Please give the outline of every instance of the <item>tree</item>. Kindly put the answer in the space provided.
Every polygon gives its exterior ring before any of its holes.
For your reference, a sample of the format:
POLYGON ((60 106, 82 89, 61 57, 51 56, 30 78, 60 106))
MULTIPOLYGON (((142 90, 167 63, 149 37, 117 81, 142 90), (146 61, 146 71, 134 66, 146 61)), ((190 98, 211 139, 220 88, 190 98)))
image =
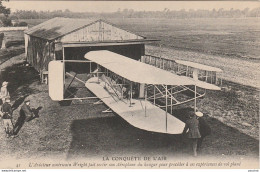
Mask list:
POLYGON ((10 18, 6 17, 3 17, 1 20, 2 22, 5 27, 10 26, 12 26, 12 22, 10 18))
POLYGON ((2 14, 6 17, 8 17, 10 14, 10 8, 6 8, 4 5, 3 7, 2 0, 0 0, 0 14, 2 14))
POLYGON ((6 8, 4 5, 3 7, 2 0, 0 0, 0 14, 2 14, 5 16, 1 18, 1 22, 2 22, 4 26, 11 26, 12 25, 11 20, 11 19, 7 17, 10 15, 10 8, 6 8))
POLYGON ((66 13, 70 13, 71 11, 69 9, 65 9, 64 13, 65 12, 66 13))
POLYGON ((220 8, 217 13, 218 13, 219 18, 220 17, 223 17, 224 15, 224 9, 222 8, 220 8))
POLYGON ((249 8, 245 8, 242 12, 245 17, 247 17, 249 12, 249 8))

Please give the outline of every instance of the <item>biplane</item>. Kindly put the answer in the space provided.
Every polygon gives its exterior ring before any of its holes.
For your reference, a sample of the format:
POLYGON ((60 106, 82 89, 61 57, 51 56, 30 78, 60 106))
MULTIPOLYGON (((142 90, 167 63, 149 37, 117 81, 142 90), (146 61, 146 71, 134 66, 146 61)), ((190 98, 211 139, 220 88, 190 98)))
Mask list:
POLYGON ((78 100, 89 99, 98 99, 97 103, 103 102, 108 108, 108 109, 102 112, 113 112, 117 114, 133 126, 145 130, 155 132, 171 134, 181 134, 186 124, 173 115, 173 109, 175 106, 194 101, 194 110, 196 110, 196 100, 204 95, 204 93, 199 93, 197 87, 205 89, 216 90, 221 90, 218 86, 200 80, 196 78, 196 72, 193 77, 179 75, 142 62, 131 59, 125 56, 114 53, 107 50, 100 50, 98 51, 91 51, 84 55, 86 60, 69 60, 51 61, 49 64, 49 95, 52 100, 58 101, 80 99, 78 100), (72 77, 71 82, 75 80, 79 81, 84 84, 87 89, 95 95, 95 97, 91 96, 87 97, 78 97, 70 98, 64 97, 64 93, 68 89, 64 87, 65 75, 72 77), (73 75, 69 73, 65 72, 65 63, 89 63, 89 73, 86 74, 85 80, 76 77, 77 74, 73 75), (188 92, 186 91, 192 92, 191 97, 181 93, 188 92))

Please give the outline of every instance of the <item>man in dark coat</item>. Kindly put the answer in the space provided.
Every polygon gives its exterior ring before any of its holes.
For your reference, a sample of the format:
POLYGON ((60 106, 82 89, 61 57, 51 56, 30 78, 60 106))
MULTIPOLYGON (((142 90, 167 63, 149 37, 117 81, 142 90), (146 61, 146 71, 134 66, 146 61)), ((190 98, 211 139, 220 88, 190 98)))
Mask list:
POLYGON ((31 108, 30 107, 30 100, 26 100, 22 106, 20 110, 20 115, 14 127, 15 130, 15 134, 18 134, 19 131, 22 127, 24 123, 29 121, 35 117, 36 117, 33 112, 31 108))
POLYGON ((199 122, 197 118, 196 117, 194 112, 193 111, 190 115, 190 117, 186 122, 186 123, 185 127, 183 131, 183 136, 187 131, 189 129, 188 133, 188 137, 192 143, 192 147, 194 156, 196 157, 197 155, 197 143, 199 138, 201 138, 201 136, 199 130, 199 122))
POLYGON ((198 150, 201 149, 201 146, 204 138, 209 135, 211 134, 211 129, 207 122, 201 117, 203 117, 203 113, 199 112, 197 112, 195 113, 199 122, 199 129, 201 136, 202 137, 198 139, 198 143, 197 148, 198 150))
POLYGON ((27 122, 31 120, 31 119, 35 117, 35 116, 31 108, 30 107, 30 100, 26 100, 24 104, 22 105, 21 110, 22 115, 26 117, 25 120, 27 122))
POLYGON ((12 113, 12 108, 10 104, 10 99, 4 99, 4 101, 3 99, 4 103, 1 108, 1 110, 3 114, 3 121, 4 127, 7 137, 13 136, 13 130, 12 115, 13 111, 12 113))

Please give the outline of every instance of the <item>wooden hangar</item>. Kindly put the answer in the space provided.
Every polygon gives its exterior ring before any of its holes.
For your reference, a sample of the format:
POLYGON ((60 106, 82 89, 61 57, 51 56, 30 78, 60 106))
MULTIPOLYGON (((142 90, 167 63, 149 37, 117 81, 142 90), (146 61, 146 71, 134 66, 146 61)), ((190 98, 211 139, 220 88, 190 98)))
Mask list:
MULTIPOLYGON (((156 41, 134 33, 120 28, 104 20, 97 20, 97 21, 86 19, 60 18, 54 18, 28 29, 25 33, 25 51, 27 60, 38 72, 47 71, 49 62, 55 60, 84 60, 84 55, 90 51, 101 50, 108 50, 128 57, 139 61, 145 53, 145 49, 144 44, 150 42, 156 41)), ((66 70, 81 69, 87 69, 86 64, 67 63, 66 66, 66 70)))

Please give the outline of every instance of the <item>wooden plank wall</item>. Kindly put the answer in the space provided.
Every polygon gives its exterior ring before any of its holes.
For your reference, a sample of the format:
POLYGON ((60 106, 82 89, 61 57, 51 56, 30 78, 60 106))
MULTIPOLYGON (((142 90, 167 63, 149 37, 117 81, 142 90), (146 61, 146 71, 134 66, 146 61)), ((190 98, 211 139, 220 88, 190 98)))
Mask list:
POLYGON ((50 61, 54 59, 54 44, 53 42, 49 42, 45 40, 31 36, 28 37, 27 54, 27 61, 39 72, 43 71, 44 70, 48 70, 48 64, 50 61))
POLYGON ((62 42, 98 42, 114 40, 128 40, 145 39, 142 37, 114 26, 109 24, 102 21, 99 21, 95 23, 79 30, 71 33, 64 36, 59 40, 62 42))
POLYGON ((149 64, 162 69, 169 71, 176 72, 177 70, 178 65, 176 64, 174 60, 162 58, 160 57, 149 55, 144 55, 143 57, 142 55, 141 61, 147 64, 149 64))

